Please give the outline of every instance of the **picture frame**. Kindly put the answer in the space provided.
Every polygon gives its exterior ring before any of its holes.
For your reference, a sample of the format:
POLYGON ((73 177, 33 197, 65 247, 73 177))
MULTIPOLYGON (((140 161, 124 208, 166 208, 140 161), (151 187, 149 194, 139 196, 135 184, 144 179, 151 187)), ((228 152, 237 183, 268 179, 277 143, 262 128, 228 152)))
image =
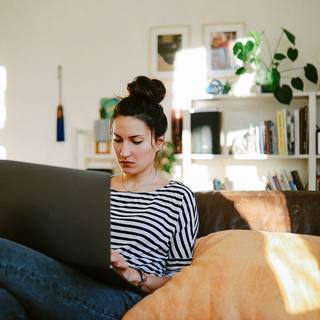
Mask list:
POLYGON ((150 73, 152 78, 167 79, 173 79, 175 70, 176 70, 175 63, 176 63, 177 53, 188 48, 189 46, 189 40, 190 26, 169 26, 167 27, 150 27, 150 73))
POLYGON ((240 60, 235 57, 233 53, 233 46, 238 40, 244 36, 245 26, 244 22, 239 22, 235 23, 215 24, 207 24, 203 26, 203 40, 206 53, 207 76, 210 78, 224 78, 234 76, 236 71, 241 65, 240 60))

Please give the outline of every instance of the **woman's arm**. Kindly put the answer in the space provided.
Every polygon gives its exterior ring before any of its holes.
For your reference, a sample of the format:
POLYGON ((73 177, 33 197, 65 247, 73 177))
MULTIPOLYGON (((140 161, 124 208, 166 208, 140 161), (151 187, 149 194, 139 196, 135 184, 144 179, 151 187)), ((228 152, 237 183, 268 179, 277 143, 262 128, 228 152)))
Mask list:
MULTIPOLYGON (((135 286, 139 285, 141 282, 141 276, 139 272, 135 269, 129 267, 128 263, 124 259, 124 258, 120 253, 115 250, 111 249, 111 262, 120 274, 124 277, 131 283, 135 286)), ((162 277, 154 276, 146 273, 147 277, 147 281, 143 285, 140 290, 145 294, 149 294, 153 292, 168 282, 171 279, 168 277, 162 277)))

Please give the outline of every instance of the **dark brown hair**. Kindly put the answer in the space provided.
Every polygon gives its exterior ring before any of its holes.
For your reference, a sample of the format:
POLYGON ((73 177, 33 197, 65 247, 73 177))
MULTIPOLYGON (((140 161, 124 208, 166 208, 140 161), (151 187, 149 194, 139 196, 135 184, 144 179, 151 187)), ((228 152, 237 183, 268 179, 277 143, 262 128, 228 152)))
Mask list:
POLYGON ((115 119, 119 116, 127 116, 136 118, 145 122, 151 131, 152 135, 156 141, 166 132, 168 124, 166 115, 164 113, 163 107, 159 104, 164 98, 166 93, 166 89, 163 83, 157 79, 150 79, 145 76, 138 76, 132 82, 127 85, 127 88, 129 95, 123 98, 117 97, 121 99, 115 108, 111 120, 110 128, 111 128, 115 119))

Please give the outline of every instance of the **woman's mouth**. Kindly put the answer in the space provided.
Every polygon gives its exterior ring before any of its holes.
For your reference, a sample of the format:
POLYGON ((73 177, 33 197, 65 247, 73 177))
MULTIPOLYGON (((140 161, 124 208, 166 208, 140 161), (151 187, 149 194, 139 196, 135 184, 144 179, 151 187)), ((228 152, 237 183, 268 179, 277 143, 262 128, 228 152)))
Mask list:
POLYGON ((133 165, 133 162, 127 161, 120 161, 120 163, 121 165, 126 167, 129 166, 133 165))

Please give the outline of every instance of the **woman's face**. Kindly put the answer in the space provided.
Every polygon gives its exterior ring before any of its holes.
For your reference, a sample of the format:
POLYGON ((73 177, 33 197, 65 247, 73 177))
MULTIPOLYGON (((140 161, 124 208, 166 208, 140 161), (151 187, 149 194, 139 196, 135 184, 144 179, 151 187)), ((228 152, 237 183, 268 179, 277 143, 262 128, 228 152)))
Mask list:
POLYGON ((113 128, 113 147, 119 164, 123 172, 127 174, 138 174, 154 167, 154 160, 156 152, 160 149, 163 143, 162 139, 156 143, 155 139, 152 136, 151 131, 143 121, 133 117, 118 116, 114 121, 113 128))

